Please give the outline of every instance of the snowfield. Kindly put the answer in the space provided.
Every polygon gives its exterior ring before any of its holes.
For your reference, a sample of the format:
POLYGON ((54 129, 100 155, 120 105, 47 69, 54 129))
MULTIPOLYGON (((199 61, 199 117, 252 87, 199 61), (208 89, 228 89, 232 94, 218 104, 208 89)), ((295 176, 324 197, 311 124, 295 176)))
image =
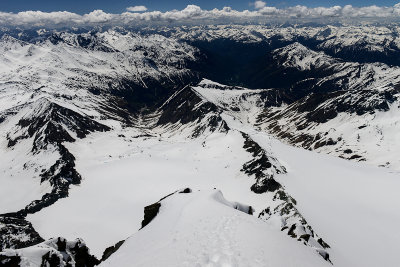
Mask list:
POLYGON ((77 157, 77 168, 84 178, 82 185, 71 189, 70 197, 60 200, 51 206, 38 213, 27 216, 35 228, 47 238, 59 235, 63 236, 70 240, 78 236, 84 239, 95 255, 100 256, 104 249, 129 236, 140 228, 140 224, 143 218, 143 208, 155 202, 162 197, 184 187, 200 189, 220 188, 229 199, 235 200, 236 195, 241 197, 237 200, 245 203, 249 202, 259 213, 266 205, 266 198, 262 195, 254 194, 249 188, 254 181, 240 171, 242 164, 250 159, 250 155, 243 151, 242 146, 243 141, 241 135, 237 132, 233 132, 228 135, 217 133, 200 140, 183 140, 177 141, 165 140, 159 141, 159 138, 131 138, 132 133, 126 132, 123 139, 116 134, 94 135, 85 140, 86 144, 78 143, 69 146, 77 157), (73 216, 64 216, 66 210, 74 210, 73 216), (53 224, 57 218, 63 218, 63 224, 53 224))

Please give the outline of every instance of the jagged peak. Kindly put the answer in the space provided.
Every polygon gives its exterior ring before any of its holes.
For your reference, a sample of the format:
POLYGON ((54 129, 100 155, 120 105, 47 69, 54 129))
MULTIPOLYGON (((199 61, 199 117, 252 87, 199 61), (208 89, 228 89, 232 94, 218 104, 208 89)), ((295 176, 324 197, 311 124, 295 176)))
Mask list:
POLYGON ((275 54, 282 55, 286 55, 290 56, 295 55, 301 56, 299 55, 310 55, 314 57, 320 55, 326 55, 321 52, 318 52, 314 51, 298 42, 295 42, 286 46, 275 50, 274 53, 275 54))
POLYGON ((26 42, 20 40, 11 36, 12 35, 6 34, 2 34, 4 35, 0 38, 0 42, 8 42, 13 43, 26 44, 26 42))
POLYGON ((14 49, 17 49, 24 46, 29 45, 29 43, 23 41, 13 37, 11 35, 5 34, 0 38, 0 51, 4 51, 3 52, 14 49))

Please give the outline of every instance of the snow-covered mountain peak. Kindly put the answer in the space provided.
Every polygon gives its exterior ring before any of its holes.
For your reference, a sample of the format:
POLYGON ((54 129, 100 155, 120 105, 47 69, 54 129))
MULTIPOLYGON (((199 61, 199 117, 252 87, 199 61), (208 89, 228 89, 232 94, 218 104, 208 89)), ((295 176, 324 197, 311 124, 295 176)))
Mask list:
POLYGON ((286 67, 295 67, 302 71, 306 70, 310 70, 311 68, 318 67, 318 68, 331 66, 333 64, 340 62, 328 56, 322 52, 317 52, 312 50, 297 42, 296 42, 289 45, 274 51, 274 57, 278 60, 282 60, 284 61, 279 63, 286 67))
POLYGON ((1 43, 0 50, 1 54, 9 50, 16 49, 20 48, 20 47, 28 45, 29 44, 25 42, 11 36, 7 34, 4 34, 0 39, 0 45, 1 43))

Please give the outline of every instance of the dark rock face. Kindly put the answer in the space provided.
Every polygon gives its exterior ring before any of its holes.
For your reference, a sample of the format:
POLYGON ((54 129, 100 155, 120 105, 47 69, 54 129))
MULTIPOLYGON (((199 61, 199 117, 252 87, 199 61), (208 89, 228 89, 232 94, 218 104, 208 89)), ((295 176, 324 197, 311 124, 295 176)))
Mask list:
POLYGON ((168 99, 174 93, 181 88, 189 84, 195 84, 201 80, 196 73, 191 72, 186 75, 181 77, 174 77, 162 78, 158 80, 152 79, 151 77, 147 78, 143 78, 143 82, 145 85, 125 79, 118 81, 118 86, 110 88, 110 94, 118 100, 118 104, 117 107, 124 107, 129 113, 138 114, 144 109, 148 109, 149 111, 153 111, 168 99))
POLYGON ((21 139, 34 137, 34 144, 31 152, 37 152, 41 149, 46 149, 48 144, 60 144, 63 142, 75 142, 74 138, 70 136, 66 129, 75 133, 78 138, 84 138, 88 133, 99 131, 107 131, 111 129, 109 127, 99 123, 90 118, 45 99, 42 99, 35 102, 37 108, 44 108, 38 114, 34 109, 30 117, 20 119, 17 125, 23 134, 13 139, 10 138, 8 146, 12 147, 21 139))
POLYGON ((74 246, 69 248, 71 254, 75 261, 75 266, 78 267, 92 267, 98 265, 100 262, 95 256, 91 255, 89 249, 86 245, 82 245, 82 243, 77 242, 74 246))
POLYGON ((59 256, 58 254, 54 253, 51 250, 44 255, 42 256, 42 260, 41 267, 51 266, 54 267, 61 266, 63 260, 59 256))
POLYGON ((329 255, 327 249, 331 247, 326 243, 316 234, 311 226, 301 214, 296 207, 297 201, 287 193, 283 187, 281 187, 275 191, 272 205, 263 210, 258 216, 261 219, 266 221, 275 216, 279 217, 282 222, 281 232, 286 232, 286 234, 307 246, 313 247, 325 260, 330 262, 329 255))
POLYGON ((151 205, 145 207, 144 210, 144 218, 142 222, 142 228, 149 224, 157 215, 159 210, 161 206, 161 203, 158 202, 151 205))
POLYGON ((105 249, 102 256, 101 261, 102 262, 106 260, 114 253, 120 248, 125 241, 126 240, 122 240, 118 242, 113 246, 111 246, 105 249))
POLYGON ((0 266, 9 267, 18 267, 20 266, 21 258, 18 256, 8 256, 0 255, 0 266))
POLYGON ((158 110, 161 114, 158 119, 157 124, 159 126, 174 125, 174 124, 185 125, 192 123, 196 124, 192 134, 193 138, 200 136, 207 128, 212 132, 217 131, 226 132, 230 129, 220 116, 221 110, 213 103, 203 100, 190 86, 186 86, 168 99, 158 110))
MULTIPOLYGON (((97 265, 101 262, 96 257, 90 254, 89 250, 83 241, 79 239, 72 241, 68 241, 63 238, 59 237, 50 239, 44 242, 40 243, 40 249, 35 253, 41 253, 41 262, 40 266, 47 267, 45 266, 58 267, 66 266, 75 267, 92 267, 97 265)), ((31 252, 26 253, 24 249, 19 249, 21 250, 8 251, 7 254, 0 254, 0 262, 5 264, 4 266, 20 266, 21 259, 31 256, 31 252)))
POLYGON ((173 123, 180 122, 181 124, 185 124, 196 121, 199 121, 203 118, 209 113, 218 113, 218 107, 211 103, 207 102, 201 105, 196 109, 194 109, 195 106, 200 104, 204 101, 188 86, 187 86, 173 96, 169 101, 162 105, 160 109, 162 113, 157 122, 160 126, 169 123, 173 123))
POLYGON ((161 201, 167 198, 176 193, 182 193, 187 194, 192 192, 192 189, 190 188, 184 188, 186 189, 176 191, 163 197, 157 202, 145 207, 144 210, 144 218, 142 221, 142 227, 140 228, 143 228, 151 222, 157 215, 161 206, 161 201))
POLYGON ((252 154, 253 159, 249 161, 244 164, 241 170, 249 176, 254 175, 256 179, 256 183, 251 186, 252 191, 258 194, 268 192, 273 192, 281 188, 281 185, 275 181, 274 176, 275 174, 284 173, 286 172, 283 166, 277 167, 271 163, 271 158, 267 154, 265 150, 260 147, 257 143, 253 141, 249 135, 242 133, 243 138, 245 139, 244 146, 243 146, 246 151, 252 154))
POLYGON ((192 190, 190 188, 186 188, 182 190, 178 193, 185 193, 183 194, 192 193, 192 190))
POLYGON ((0 252, 5 249, 10 248, 15 249, 22 248, 34 245, 44 241, 44 239, 36 232, 31 223, 22 218, 10 217, 6 215, 4 216, 0 216, 0 252))

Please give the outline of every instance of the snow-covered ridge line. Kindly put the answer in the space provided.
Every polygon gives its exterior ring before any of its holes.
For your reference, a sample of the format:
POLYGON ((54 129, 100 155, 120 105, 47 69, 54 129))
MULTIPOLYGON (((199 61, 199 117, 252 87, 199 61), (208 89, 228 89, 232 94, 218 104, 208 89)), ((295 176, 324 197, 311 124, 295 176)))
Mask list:
POLYGON ((271 192, 267 195, 269 199, 269 206, 265 208, 258 214, 258 218, 265 221, 278 221, 277 225, 282 232, 310 247, 317 251, 322 258, 331 263, 330 255, 328 251, 330 247, 313 229, 297 208, 297 201, 287 191, 284 186, 277 182, 275 177, 278 175, 283 175, 288 172, 285 167, 275 158, 272 151, 268 152, 256 142, 253 139, 253 135, 258 134, 254 129, 246 127, 240 120, 231 115, 223 114, 224 119, 230 128, 241 132, 245 140, 244 145, 245 150, 253 154, 253 159, 243 165, 242 171, 251 177, 255 176, 256 182, 251 188, 252 191, 258 194, 271 192))
POLYGON ((291 263, 320 266, 325 264, 316 255, 307 251, 301 245, 281 237, 279 231, 272 230, 268 225, 253 217, 246 214, 250 207, 243 205, 239 208, 245 212, 236 211, 238 204, 227 201, 219 190, 207 190, 205 191, 196 191, 186 194, 175 194, 161 201, 161 207, 158 215, 153 221, 140 231, 128 238, 124 243, 107 261, 103 262, 100 266, 130 266, 133 262, 138 266, 187 266, 211 264, 222 265, 227 264, 261 266, 266 262, 264 258, 268 258, 268 262, 274 261, 274 266, 285 266, 291 263), (268 253, 259 254, 257 250, 247 249, 248 245, 244 240, 250 240, 254 243, 268 245, 268 253), (171 257, 172 253, 183 250, 187 251, 177 257, 171 257), (295 254, 295 257, 281 257, 288 248, 291 255, 295 254), (146 257, 147 253, 156 254, 159 257, 146 257), (244 236, 242 229, 247 229, 244 236), (204 257, 199 252, 204 252, 204 257))
POLYGON ((362 64, 354 62, 345 62, 327 55, 322 52, 316 52, 308 48, 297 42, 292 44, 276 50, 272 53, 277 65, 286 68, 296 68, 301 71, 318 71, 326 74, 318 78, 317 86, 332 83, 337 86, 342 90, 371 90, 384 91, 392 88, 400 83, 400 67, 391 66, 381 63, 368 63, 362 64))

